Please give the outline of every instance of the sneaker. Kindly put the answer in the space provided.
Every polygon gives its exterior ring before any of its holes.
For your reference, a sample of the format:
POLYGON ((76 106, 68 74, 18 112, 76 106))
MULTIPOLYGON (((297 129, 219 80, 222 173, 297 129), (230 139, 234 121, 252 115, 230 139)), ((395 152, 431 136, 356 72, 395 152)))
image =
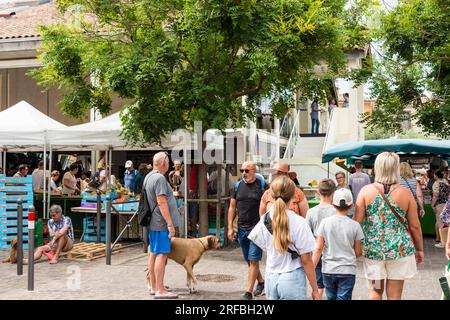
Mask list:
POLYGON ((253 296, 251 292, 245 292, 242 298, 244 300, 252 300, 253 298, 253 296))
POLYGON ((258 283, 253 293, 254 296, 260 296, 264 294, 264 282, 260 282, 262 283, 258 283))
POLYGON ((440 242, 435 242, 435 247, 438 248, 444 248, 444 245, 440 242))

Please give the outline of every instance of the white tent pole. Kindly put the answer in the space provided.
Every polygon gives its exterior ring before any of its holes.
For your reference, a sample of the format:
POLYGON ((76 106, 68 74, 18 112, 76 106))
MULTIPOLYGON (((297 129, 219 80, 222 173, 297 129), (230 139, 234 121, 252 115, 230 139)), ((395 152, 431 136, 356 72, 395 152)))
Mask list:
POLYGON ((105 151, 105 169, 107 182, 107 186, 111 185, 110 184, 110 168, 108 168, 109 160, 109 151, 107 148, 105 151))
POLYGON ((47 150, 46 137, 46 133, 44 133, 44 149, 43 153, 44 169, 44 181, 43 200, 43 217, 46 218, 47 218, 46 212, 47 214, 47 208, 46 203, 47 205, 46 192, 47 186, 45 182, 46 181, 47 171, 47 165, 46 167, 47 161, 47 153, 46 155, 47 150))
POLYGON ((48 189, 48 194, 47 209, 47 213, 49 213, 50 206, 51 200, 51 189, 50 185, 51 181, 52 160, 52 146, 50 143, 49 148, 49 172, 48 189))
POLYGON ((110 184, 112 184, 111 180, 112 168, 112 148, 110 145, 109 150, 109 158, 108 156, 109 164, 108 163, 109 170, 109 174, 110 184))
POLYGON ((189 181, 186 180, 186 177, 189 177, 187 170, 187 151, 186 144, 184 144, 184 148, 183 152, 184 158, 184 221, 185 229, 184 227, 185 238, 187 238, 188 222, 188 200, 187 202, 188 194, 188 187, 189 181))
POLYGON ((7 175, 6 163, 6 159, 7 149, 4 149, 3 154, 3 168, 5 176, 7 175))

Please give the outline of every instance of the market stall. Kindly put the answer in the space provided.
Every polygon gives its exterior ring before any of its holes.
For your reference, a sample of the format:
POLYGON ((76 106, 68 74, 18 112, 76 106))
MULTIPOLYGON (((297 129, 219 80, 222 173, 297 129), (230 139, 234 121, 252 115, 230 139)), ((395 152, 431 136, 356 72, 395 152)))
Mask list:
MULTIPOLYGON (((49 130, 57 130, 66 129, 65 125, 54 120, 41 112, 25 101, 22 101, 0 112, 0 147, 3 153, 2 162, 2 167, 6 169, 6 152, 42 152, 46 154, 49 144, 49 138, 48 134, 49 130)), ((43 206, 43 216, 46 217, 46 199, 45 195, 42 199, 44 203, 43 206)), ((44 195, 48 193, 48 184, 46 184, 43 191, 44 195)), ((47 166, 47 158, 45 155, 43 158, 45 169, 47 166)), ((47 178, 48 171, 44 169, 44 182, 47 178)))
MULTIPOLYGON (((370 167, 377 155, 382 152, 388 151, 398 153, 403 161, 407 161, 413 164, 415 163, 421 167, 428 165, 432 162, 433 158, 446 159, 450 158, 450 140, 407 139, 383 139, 379 140, 370 140, 346 143, 336 145, 326 150, 322 157, 323 163, 332 161, 337 158, 345 159, 347 164, 351 163, 356 159, 361 159, 366 167, 370 167)), ((430 235, 435 235, 435 216, 430 204, 431 199, 430 195, 425 195, 424 210, 425 208, 425 216, 420 219, 423 234, 430 235)))

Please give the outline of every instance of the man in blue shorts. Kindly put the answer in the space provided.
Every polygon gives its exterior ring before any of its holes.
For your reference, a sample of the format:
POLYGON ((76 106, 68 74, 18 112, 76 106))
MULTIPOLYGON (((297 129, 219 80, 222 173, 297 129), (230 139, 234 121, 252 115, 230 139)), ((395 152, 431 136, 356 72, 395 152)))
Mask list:
POLYGON ((261 177, 256 175, 256 166, 251 160, 243 163, 241 168, 242 178, 236 184, 232 192, 228 215, 228 238, 235 241, 236 235, 232 227, 236 212, 236 208, 238 213, 238 228, 237 237, 243 253, 244 258, 247 262, 249 268, 247 290, 243 296, 244 301, 253 299, 253 295, 257 296, 264 293, 264 281, 259 268, 259 262, 262 258, 262 250, 247 237, 251 231, 260 220, 259 209, 261 198, 265 190, 266 186, 264 181, 261 177), (253 290, 256 279, 258 283, 254 292, 253 290))
POLYGON ((149 202, 150 210, 154 210, 152 216, 149 231, 149 238, 150 250, 148 266, 152 287, 150 293, 155 295, 155 299, 173 299, 178 298, 178 295, 167 291, 164 285, 164 277, 166 264, 171 248, 171 240, 175 235, 175 227, 178 227, 179 223, 177 207, 172 188, 164 176, 169 167, 169 161, 167 153, 163 152, 158 152, 153 159, 153 170, 145 178, 143 185, 149 202))

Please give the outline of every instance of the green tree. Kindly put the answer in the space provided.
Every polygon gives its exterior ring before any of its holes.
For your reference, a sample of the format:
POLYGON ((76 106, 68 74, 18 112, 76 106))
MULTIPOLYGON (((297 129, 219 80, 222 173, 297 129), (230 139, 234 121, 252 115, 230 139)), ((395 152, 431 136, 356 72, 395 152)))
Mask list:
POLYGON ((381 13, 380 25, 376 33, 378 42, 381 48, 380 57, 365 69, 364 73, 369 80, 372 94, 376 101, 377 107, 372 114, 366 114, 363 121, 372 129, 381 129, 390 133, 402 133, 401 123, 406 120, 416 121, 422 132, 448 139, 450 132, 450 99, 449 95, 450 81, 450 42, 449 38, 450 26, 450 0, 400 0, 397 6, 381 13), (406 112, 405 108, 412 108, 413 112, 406 112))
MULTIPOLYGON (((44 67, 32 71, 38 82, 48 88, 57 86, 65 92, 60 107, 66 115, 80 117, 92 107, 104 114, 109 112, 112 94, 130 101, 121 117, 124 127, 124 135, 130 143, 158 142, 161 137, 179 128, 193 129, 194 121, 202 121, 203 129, 212 128, 222 129, 243 126, 247 119, 255 119, 256 106, 262 97, 271 96, 275 115, 284 115, 293 102, 293 93, 303 82, 302 94, 306 96, 324 96, 331 77, 345 71, 346 51, 367 42, 367 30, 359 24, 362 6, 344 8, 347 0, 138 0, 134 1, 116 0, 56 0, 59 9, 68 19, 65 23, 42 28, 43 45, 40 57, 44 67), (314 74, 313 67, 320 64, 327 65, 327 72, 319 77, 314 74), (241 98, 245 96, 248 100, 244 107, 241 98)), ((206 204, 202 204, 200 216, 201 234, 205 234, 208 228, 206 204)), ((199 181, 206 181, 205 165, 201 167, 199 181)), ((201 186, 200 197, 206 198, 206 187, 201 186)), ((360 0, 356 4, 366 3, 360 0)))

